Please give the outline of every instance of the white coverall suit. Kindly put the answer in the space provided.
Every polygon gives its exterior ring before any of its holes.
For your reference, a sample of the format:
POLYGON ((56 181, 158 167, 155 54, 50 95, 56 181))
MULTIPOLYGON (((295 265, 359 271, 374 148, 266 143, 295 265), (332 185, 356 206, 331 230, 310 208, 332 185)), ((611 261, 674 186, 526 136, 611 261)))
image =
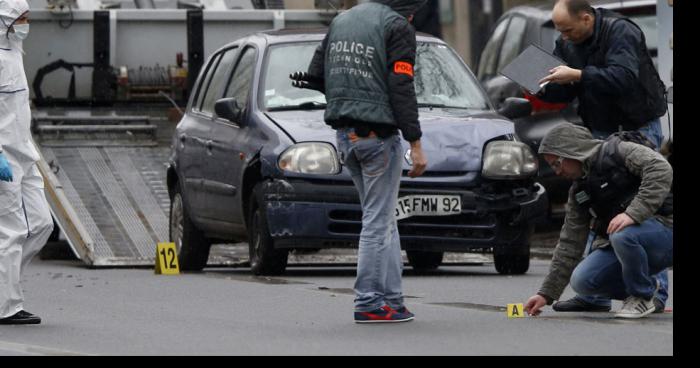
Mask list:
POLYGON ((30 9, 25 0, 0 0, 0 149, 8 160, 12 170, 13 182, 0 181, 0 318, 5 318, 23 310, 23 295, 20 284, 20 278, 27 265, 45 244, 53 229, 53 222, 44 191, 44 182, 36 164, 40 157, 33 144, 30 129, 30 117, 29 90, 23 64, 22 42, 8 35, 8 29, 16 19, 30 9))

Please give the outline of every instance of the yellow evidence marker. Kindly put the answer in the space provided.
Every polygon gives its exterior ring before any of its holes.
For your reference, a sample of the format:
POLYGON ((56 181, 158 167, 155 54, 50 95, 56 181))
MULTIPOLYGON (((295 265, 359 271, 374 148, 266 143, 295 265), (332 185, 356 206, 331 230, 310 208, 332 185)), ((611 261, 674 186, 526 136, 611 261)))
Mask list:
POLYGON ((507 314, 508 318, 523 318, 525 317, 523 304, 519 303, 520 304, 508 304, 507 307, 507 314))
POLYGON ((172 275, 179 275, 179 269, 178 260, 176 252, 176 248, 175 243, 158 243, 156 251, 156 255, 155 274, 172 275))

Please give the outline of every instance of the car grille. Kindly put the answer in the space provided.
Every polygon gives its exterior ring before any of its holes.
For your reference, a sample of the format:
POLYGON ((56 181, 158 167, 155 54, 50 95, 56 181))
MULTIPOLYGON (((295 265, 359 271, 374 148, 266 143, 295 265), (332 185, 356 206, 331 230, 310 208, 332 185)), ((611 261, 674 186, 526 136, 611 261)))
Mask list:
MULTIPOLYGON (((482 240, 489 240, 495 238, 496 220, 494 216, 483 217, 470 214, 462 214, 450 216, 438 216, 428 217, 418 216, 405 219, 399 221, 399 232, 401 236, 450 238, 482 240)), ((340 235, 359 235, 362 227, 361 219, 362 215, 361 211, 347 210, 335 210, 330 212, 328 230, 332 233, 340 235)))

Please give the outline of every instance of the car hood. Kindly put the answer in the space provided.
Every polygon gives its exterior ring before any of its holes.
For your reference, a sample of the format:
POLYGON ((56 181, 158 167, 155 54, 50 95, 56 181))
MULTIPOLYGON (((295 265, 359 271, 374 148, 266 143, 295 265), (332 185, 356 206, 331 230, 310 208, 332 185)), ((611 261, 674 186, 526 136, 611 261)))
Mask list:
MULTIPOLYGON (((463 110, 436 109, 431 111, 422 110, 420 114, 421 129, 423 133, 421 144, 429 162, 429 172, 469 172, 481 170, 483 149, 486 142, 494 138, 508 134, 514 134, 514 124, 500 115, 490 112, 474 114, 463 110)), ((268 112, 267 115, 296 142, 327 142, 336 147, 335 131, 323 121, 324 110, 317 111, 296 111, 268 112)), ((404 154, 410 147, 407 141, 403 141, 404 154)), ((411 166, 404 159, 404 170, 411 166)))

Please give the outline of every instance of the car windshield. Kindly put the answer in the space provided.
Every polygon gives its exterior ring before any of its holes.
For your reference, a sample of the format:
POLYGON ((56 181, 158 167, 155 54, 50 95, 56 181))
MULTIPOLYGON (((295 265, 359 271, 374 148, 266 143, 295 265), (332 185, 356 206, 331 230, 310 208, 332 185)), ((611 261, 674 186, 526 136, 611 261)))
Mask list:
MULTIPOLYGON (((417 47, 417 59, 415 71, 415 84, 418 102, 420 107, 440 107, 464 109, 489 110, 486 98, 473 77, 466 67, 451 49, 442 44, 421 42, 417 47)), ((265 70, 264 92, 262 105, 265 110, 298 109, 320 109, 325 107, 325 96, 317 91, 292 87, 289 75, 295 71, 306 71, 319 42, 305 42, 303 43, 283 44, 270 47, 265 70)))

